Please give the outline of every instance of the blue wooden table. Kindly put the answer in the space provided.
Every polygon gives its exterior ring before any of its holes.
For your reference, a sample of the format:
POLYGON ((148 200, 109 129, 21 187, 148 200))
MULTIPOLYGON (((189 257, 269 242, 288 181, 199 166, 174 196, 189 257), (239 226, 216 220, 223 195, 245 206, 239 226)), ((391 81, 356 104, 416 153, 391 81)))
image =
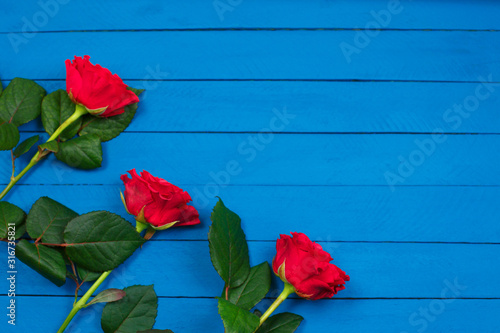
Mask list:
MULTIPOLYGON (((34 79, 49 91, 65 87, 65 59, 88 54, 98 63, 119 74, 130 86, 146 89, 137 116, 122 136, 104 145, 104 165, 94 172, 69 169, 51 157, 22 181, 6 199, 27 211, 38 197, 47 195, 81 213, 104 208, 128 218, 118 195, 123 188, 119 175, 132 168, 144 169, 190 191, 203 222, 197 227, 172 229, 162 233, 136 253, 113 273, 103 287, 120 288, 135 284, 154 284, 160 301, 156 327, 182 332, 223 332, 216 306, 223 284, 211 265, 206 240, 211 209, 217 195, 242 218, 254 264, 272 260, 277 235, 299 230, 319 242, 351 277, 346 289, 332 299, 313 302, 294 299, 278 309, 292 311, 306 317, 298 332, 499 332, 500 290, 500 158, 500 3, 492 1, 254 1, 244 0, 188 1, 4 0, 0 7, 0 76, 5 87, 14 76, 34 79), (236 161, 240 168, 229 174, 227 166, 236 161)), ((71 281, 60 289, 19 262, 17 278, 17 326, 11 327, 1 312, 1 332, 55 332, 72 306, 74 287, 71 281)), ((67 332, 101 332, 99 321, 102 306, 81 311, 67 332)), ((6 245, 2 244, 0 304, 5 314, 8 298, 6 245)), ((5 184, 10 176, 9 152, 0 153, 0 183, 5 184)), ((22 137, 43 132, 40 123, 22 127, 22 137)), ((282 284, 275 281, 267 305, 276 297, 282 284)))

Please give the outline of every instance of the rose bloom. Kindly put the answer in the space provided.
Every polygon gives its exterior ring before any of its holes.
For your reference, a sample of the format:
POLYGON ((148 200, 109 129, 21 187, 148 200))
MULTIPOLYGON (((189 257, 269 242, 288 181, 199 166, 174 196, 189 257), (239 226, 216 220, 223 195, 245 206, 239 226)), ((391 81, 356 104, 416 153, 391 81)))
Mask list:
POLYGON ((90 57, 87 55, 82 58, 75 56, 74 60, 66 60, 66 90, 73 102, 82 105, 92 114, 101 117, 108 117, 123 114, 125 106, 139 102, 139 99, 133 91, 127 89, 127 86, 117 74, 112 74, 109 70, 98 65, 94 65, 89 61, 90 57))
POLYGON ((324 251, 320 245, 310 240, 304 233, 292 233, 293 238, 288 235, 281 235, 276 244, 277 253, 273 261, 273 271, 278 276, 286 283, 291 284, 294 288, 297 295, 306 299, 315 300, 323 298, 331 298, 339 291, 345 289, 344 283, 350 279, 348 275, 335 265, 330 263, 333 259, 330 254, 324 251))
POLYGON ((121 180, 124 182, 125 188, 124 196, 126 208, 129 213, 135 216, 138 221, 151 224, 154 228, 168 227, 175 222, 174 226, 182 226, 200 224, 199 215, 195 208, 186 204, 192 200, 189 194, 180 188, 160 178, 152 176, 148 171, 142 171, 140 177, 134 169, 128 171, 132 177, 130 179, 127 174, 121 175, 121 180))

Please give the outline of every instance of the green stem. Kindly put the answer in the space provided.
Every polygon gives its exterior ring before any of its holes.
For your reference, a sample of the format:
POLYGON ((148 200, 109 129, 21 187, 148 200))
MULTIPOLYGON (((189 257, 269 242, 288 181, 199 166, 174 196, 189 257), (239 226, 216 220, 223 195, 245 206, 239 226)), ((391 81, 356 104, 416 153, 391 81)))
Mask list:
POLYGON ((147 224, 136 220, 136 229, 138 233, 140 233, 147 228, 148 228, 148 225, 147 224))
POLYGON ((84 106, 77 104, 75 110, 75 112, 58 127, 55 132, 51 135, 47 141, 48 142, 58 138, 61 133, 69 126, 79 119, 82 116, 88 113, 88 111, 84 106))
MULTIPOLYGON (((46 142, 48 142, 57 139, 62 132, 69 126, 77 120, 84 114, 88 113, 87 109, 80 105, 76 105, 75 112, 59 126, 56 130, 49 138, 46 142)), ((16 176, 11 178, 10 182, 0 194, 0 199, 1 201, 4 197, 21 178, 35 165, 41 160, 40 153, 41 152, 37 152, 26 167, 16 176)))
POLYGON ((107 271, 102 274, 94 283, 91 287, 82 297, 79 301, 74 304, 73 308, 67 317, 62 325, 56 333, 62 333, 76 314, 80 310, 85 307, 88 300, 95 291, 109 275, 113 271, 107 271))
POLYGON ((290 295, 295 292, 295 291, 294 287, 290 284, 289 283, 285 283, 284 288, 282 292, 279 296, 271 305, 266 311, 260 318, 260 323, 259 328, 284 300, 290 295))
MULTIPOLYGON (((56 333, 63 333, 66 328, 73 318, 80 310, 88 305, 87 302, 91 296, 110 274, 111 274, 112 270, 103 273, 94 283, 89 289, 81 298, 79 301, 74 304, 72 309, 66 318, 62 325, 56 333)), ((139 224, 135 227, 138 232, 142 231, 139 224)))

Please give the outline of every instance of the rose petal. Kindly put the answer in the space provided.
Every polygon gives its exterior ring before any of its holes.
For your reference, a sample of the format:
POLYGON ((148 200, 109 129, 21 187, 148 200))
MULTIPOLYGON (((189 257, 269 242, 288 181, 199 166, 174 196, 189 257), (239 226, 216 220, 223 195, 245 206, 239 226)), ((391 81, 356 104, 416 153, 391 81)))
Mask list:
POLYGON ((276 244, 277 253, 273 261, 273 271, 279 276, 280 274, 279 269, 283 262, 287 262, 284 266, 285 281, 293 285, 298 295, 305 298, 314 300, 322 298, 331 297, 341 290, 345 288, 345 282, 349 280, 349 276, 338 267, 329 262, 333 260, 329 253, 323 250, 321 245, 311 241, 305 234, 292 232, 292 237, 285 235, 281 235, 276 244))
POLYGON ((104 112, 98 116, 103 117, 108 117, 120 114, 124 112, 124 107, 131 104, 139 102, 139 98, 135 95, 121 79, 118 75, 114 75, 107 69, 102 67, 98 64, 94 65, 89 61, 90 57, 86 55, 83 58, 75 56, 74 61, 66 60, 67 80, 67 92, 72 95, 74 102, 84 105, 88 109, 92 110, 106 108, 104 112))
POLYGON ((121 180, 124 182, 125 188, 124 194, 127 207, 128 211, 133 215, 137 216, 143 207, 153 202, 153 199, 150 192, 148 187, 136 173, 135 168, 129 171, 132 178, 131 179, 125 174, 121 176, 121 180))

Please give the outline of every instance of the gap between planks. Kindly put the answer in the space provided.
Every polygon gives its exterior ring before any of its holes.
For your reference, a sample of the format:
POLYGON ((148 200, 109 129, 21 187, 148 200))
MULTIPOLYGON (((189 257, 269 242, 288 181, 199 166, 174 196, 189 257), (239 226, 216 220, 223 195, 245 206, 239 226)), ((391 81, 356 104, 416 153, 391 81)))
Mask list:
MULTIPOLYGON (((432 297, 368 297, 333 297, 333 298, 321 300, 323 301, 346 300, 444 300, 450 298, 432 297)), ((64 298, 74 298, 76 295, 69 295, 33 294, 16 294, 16 297, 41 297, 64 298)), ((219 296, 162 296, 158 295, 157 298, 168 299, 214 299, 219 296)), ((490 298, 480 297, 477 298, 473 297, 456 297, 452 299, 461 300, 499 300, 500 298, 496 298, 494 297, 490 298)), ((271 300, 276 299, 271 297, 264 297, 263 300, 271 300)), ((0 297, 7 297, 7 294, 0 294, 0 297)), ((301 299, 296 296, 292 296, 291 299, 301 299)), ((98 294, 94 294, 92 296, 94 297, 98 294)))
MULTIPOLYGON (((482 81, 472 80, 467 81, 445 80, 415 80, 393 79, 361 79, 357 78, 337 79, 311 79, 289 78, 272 79, 268 78, 252 78, 248 79, 228 78, 215 79, 211 78, 201 78, 185 79, 181 78, 175 79, 151 79, 123 78, 123 81, 140 82, 348 82, 357 83, 355 82, 364 83, 438 83, 456 83, 460 84, 475 83, 482 83, 482 81)), ((47 78, 37 79, 27 78, 28 79, 36 81, 61 82, 65 82, 65 78, 47 78)), ((1 81, 7 83, 13 80, 13 78, 2 78, 1 81)), ((488 81, 488 83, 495 84, 500 84, 500 81, 488 81)))
POLYGON ((320 27, 287 28, 279 27, 255 28, 247 28, 230 27, 226 28, 189 28, 143 29, 95 29, 87 30, 83 29, 75 30, 60 30, 20 31, 8 31, 0 32, 0 34, 22 33, 23 34, 54 33, 104 33, 137 32, 211 32, 244 31, 386 31, 407 32, 411 31, 424 32, 499 32, 500 30, 494 29, 466 29, 424 28, 359 28, 337 27, 324 28, 320 27))

